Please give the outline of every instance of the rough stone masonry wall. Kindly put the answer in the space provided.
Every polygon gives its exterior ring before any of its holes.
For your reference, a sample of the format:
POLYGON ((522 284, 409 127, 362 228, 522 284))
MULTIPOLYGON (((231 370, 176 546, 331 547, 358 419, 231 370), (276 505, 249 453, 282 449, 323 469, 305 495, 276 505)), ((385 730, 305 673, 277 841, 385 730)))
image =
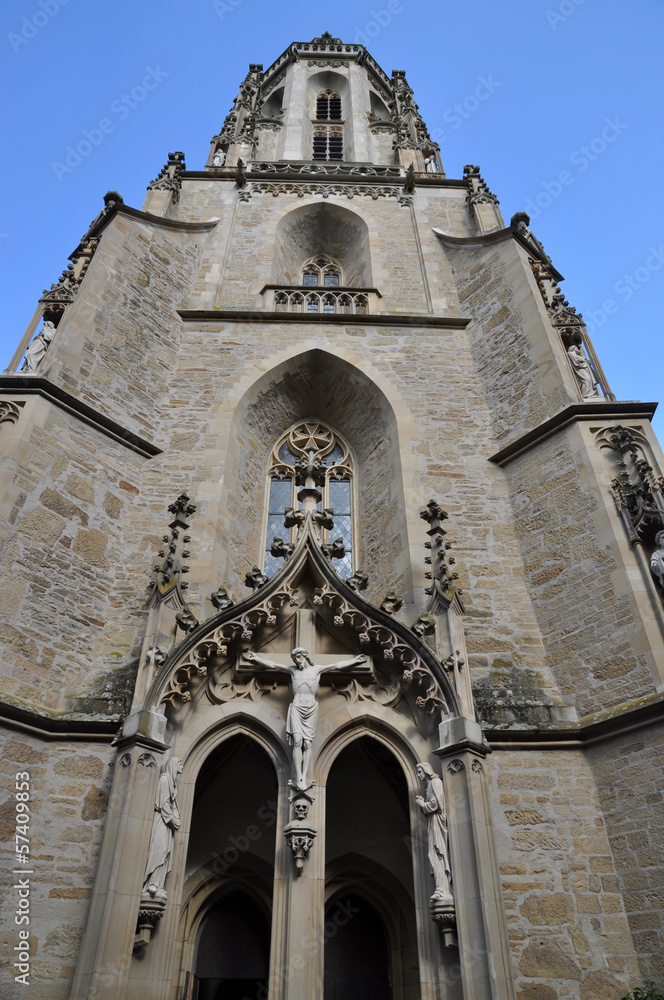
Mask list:
POLYGON ((552 436, 506 466, 506 473, 512 490, 517 529, 523 555, 527 583, 545 641, 547 660, 564 694, 573 695, 580 715, 588 715, 654 692, 653 679, 644 653, 634 643, 634 615, 627 595, 618 593, 613 582, 617 567, 613 549, 599 538, 593 515, 602 499, 588 491, 582 450, 575 446, 574 430, 569 429, 552 436))
POLYGON ((145 459, 49 403, 29 396, 16 427, 2 426, 4 456, 0 462, 3 485, 0 567, 6 578, 0 597, 2 653, 0 663, 0 694, 45 711, 72 710, 77 698, 88 698, 77 706, 85 711, 119 715, 126 709, 133 684, 131 657, 135 656, 136 616, 140 616, 145 593, 144 566, 139 580, 135 579, 136 561, 132 558, 124 525, 130 509, 138 503, 140 476, 145 459))
POLYGON ((555 356, 552 342, 542 320, 533 309, 533 294, 527 282, 521 259, 512 243, 503 243, 498 248, 481 250, 447 249, 463 314, 473 316, 474 322, 470 330, 473 354, 491 413, 496 450, 541 424, 578 397, 572 397, 561 378, 550 379, 555 356), (525 308, 530 313, 528 326, 522 312, 525 308))
POLYGON ((69 997, 99 852, 112 774, 111 760, 115 755, 106 744, 94 743, 43 742, 31 736, 11 732, 3 741, 0 753, 0 838, 3 848, 2 888, 0 892, 0 994, 4 1000, 65 1000, 69 997), (16 828, 15 774, 26 771, 30 774, 30 866, 30 897, 30 938, 31 970, 29 986, 14 982, 13 968, 18 927, 14 922, 17 900, 15 868, 22 867, 14 863, 14 840, 16 828))
POLYGON ((664 983, 664 826, 662 820, 662 804, 664 800, 664 726, 649 726, 592 748, 589 754, 615 865, 616 878, 641 966, 643 981, 654 980, 661 988, 664 983))
MULTIPOLYGON (((611 546, 600 540, 593 515, 606 500, 582 459, 586 445, 571 428, 551 436, 509 463, 503 470, 511 493, 517 537, 521 547, 526 586, 540 627, 548 664, 564 697, 575 702, 580 715, 588 715, 654 691, 652 677, 644 652, 634 642, 634 616, 627 597, 617 593, 612 576, 618 568, 611 546)), ((544 355, 535 361, 533 337, 542 338, 542 330, 527 329, 517 302, 524 289, 505 280, 505 266, 496 250, 491 258, 469 263, 470 255, 452 252, 461 299, 475 316, 472 351, 488 397, 497 447, 518 438, 519 434, 534 428, 570 402, 564 387, 544 394, 544 355)), ((553 346, 548 361, 553 365, 553 346)))
POLYGON ((602 813, 602 804, 584 751, 562 750, 558 751, 499 751, 487 761, 493 805, 494 827, 511 948, 519 1000, 620 1000, 628 988, 641 982, 641 972, 621 894, 621 883, 602 813))
POLYGON ((64 317, 47 355, 42 374, 71 393, 129 429, 158 444, 160 430, 158 417, 161 398, 168 390, 169 375, 178 347, 180 323, 177 311, 191 285, 200 256, 200 246, 207 238, 207 233, 185 234, 151 226, 117 215, 103 234, 100 246, 81 285, 76 299, 64 317))

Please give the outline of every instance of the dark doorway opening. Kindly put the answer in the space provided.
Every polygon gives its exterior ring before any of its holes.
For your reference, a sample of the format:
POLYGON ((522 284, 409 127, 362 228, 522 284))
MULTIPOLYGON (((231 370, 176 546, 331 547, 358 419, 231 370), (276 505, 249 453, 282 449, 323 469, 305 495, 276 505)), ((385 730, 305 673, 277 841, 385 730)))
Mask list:
POLYGON ((267 917, 250 897, 240 892, 235 892, 221 900, 208 914, 203 923, 198 944, 195 973, 197 984, 196 1000, 264 1000, 267 995, 267 983, 269 962, 270 930, 267 917))
POLYGON ((325 946, 324 1000, 391 1000, 389 945, 384 925, 376 910, 361 897, 355 894, 350 894, 338 899, 326 910, 325 946))

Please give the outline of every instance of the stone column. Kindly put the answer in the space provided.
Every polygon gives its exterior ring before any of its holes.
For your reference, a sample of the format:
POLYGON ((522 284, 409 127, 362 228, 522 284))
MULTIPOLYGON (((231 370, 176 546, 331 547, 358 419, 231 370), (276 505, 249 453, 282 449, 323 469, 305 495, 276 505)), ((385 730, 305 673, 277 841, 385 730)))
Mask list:
POLYGON ((148 849, 156 792, 165 746, 136 739, 123 743, 119 749, 102 845, 86 926, 71 994, 71 1000, 122 1000, 126 997, 145 863, 148 849))
POLYGON ((501 892, 484 761, 490 750, 484 741, 480 724, 467 718, 458 717, 442 721, 439 729, 441 745, 435 752, 443 761, 443 777, 448 815, 449 842, 464 1000, 514 1000, 515 995, 507 928, 501 892))
POLYGON ((274 889, 269 994, 270 1000, 308 1000, 323 996, 324 955, 325 861, 325 832, 323 827, 325 788, 314 787, 311 791, 314 802, 308 815, 317 830, 317 835, 299 876, 293 856, 282 831, 289 818, 288 789, 281 789, 279 814, 285 821, 277 831, 277 844, 274 889))

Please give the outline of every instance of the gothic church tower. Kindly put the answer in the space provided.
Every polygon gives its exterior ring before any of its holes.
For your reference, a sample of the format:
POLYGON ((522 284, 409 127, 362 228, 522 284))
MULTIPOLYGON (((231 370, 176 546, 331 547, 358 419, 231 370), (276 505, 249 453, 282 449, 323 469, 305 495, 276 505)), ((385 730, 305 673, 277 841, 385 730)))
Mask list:
POLYGON ((292 45, 267 69, 253 63, 201 169, 187 169, 183 152, 171 153, 139 211, 111 191, 59 281, 44 295, 0 385, 3 605, 0 705, 4 731, 2 828, 12 849, 2 907, 6 937, 2 997, 26 997, 26 981, 48 1000, 609 1000, 645 979, 664 980, 662 797, 664 582, 664 460, 648 423, 656 405, 614 399, 582 321, 560 291, 561 276, 520 212, 507 224, 477 165, 448 179, 403 71, 387 75, 364 48, 326 35, 292 45))

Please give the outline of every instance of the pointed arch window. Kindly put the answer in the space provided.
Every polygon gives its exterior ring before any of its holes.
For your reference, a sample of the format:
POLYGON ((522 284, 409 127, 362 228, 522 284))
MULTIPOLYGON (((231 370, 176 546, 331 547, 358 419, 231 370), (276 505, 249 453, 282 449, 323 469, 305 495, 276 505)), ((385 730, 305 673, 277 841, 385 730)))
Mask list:
POLYGON ((335 160, 343 160, 343 131, 340 94, 332 90, 327 90, 319 93, 316 99, 316 115, 313 136, 313 159, 326 161, 335 160))
POLYGON ((316 102, 316 121, 341 121, 341 99, 339 94, 335 91, 329 89, 319 93, 316 102))
POLYGON ((318 464, 322 469, 320 486, 321 500, 317 505, 319 509, 332 508, 334 512, 334 529, 323 532, 323 543, 342 539, 345 551, 343 558, 335 559, 334 567, 345 580, 353 574, 354 527, 353 522, 353 487, 354 465, 349 447, 339 434, 323 422, 313 419, 299 422, 281 437, 273 449, 268 477, 268 496, 265 541, 264 572, 271 577, 282 564, 282 560, 271 555, 272 540, 276 537, 293 542, 296 538, 296 530, 284 528, 284 511, 288 506, 297 509, 301 506, 298 496, 300 475, 299 468, 311 461, 318 464))
POLYGON ((327 255, 317 255, 305 261, 301 275, 301 285, 308 286, 339 287, 341 283, 341 267, 327 255))

